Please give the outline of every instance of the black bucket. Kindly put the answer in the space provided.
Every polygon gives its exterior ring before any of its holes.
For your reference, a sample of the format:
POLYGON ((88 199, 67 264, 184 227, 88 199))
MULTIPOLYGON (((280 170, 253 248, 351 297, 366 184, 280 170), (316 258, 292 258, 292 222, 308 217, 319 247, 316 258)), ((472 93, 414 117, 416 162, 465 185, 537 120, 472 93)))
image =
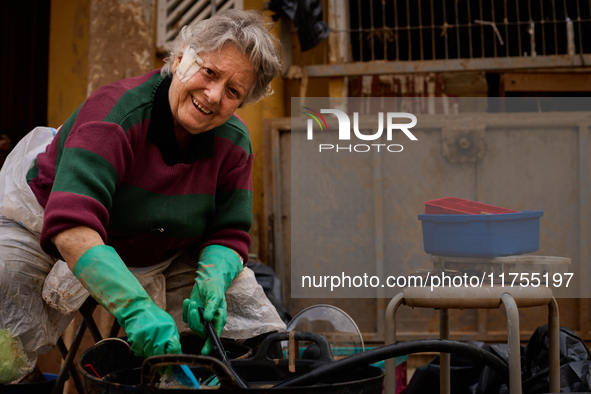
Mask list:
MULTIPOLYGON (((144 391, 140 385, 141 368, 144 358, 136 357, 125 340, 118 338, 109 338, 98 343, 84 352, 79 358, 77 368, 82 377, 85 393, 92 394, 110 393, 114 394, 140 392, 144 391), (110 380, 104 380, 105 375, 110 380)), ((252 349, 231 340, 221 340, 229 359, 245 358, 252 355, 252 349)), ((199 354, 205 342, 202 338, 192 335, 183 336, 181 338, 181 345, 183 353, 199 354)))
MULTIPOLYGON (((145 360, 141 369, 137 367, 137 359, 132 363, 130 357, 136 357, 125 353, 122 346, 117 351, 117 360, 113 363, 107 361, 99 365, 107 364, 109 368, 102 370, 102 376, 107 375, 106 379, 93 378, 85 369, 81 371, 84 379, 87 393, 168 392, 155 386, 159 378, 157 371, 163 366, 187 364, 197 378, 202 380, 214 374, 218 377, 220 384, 216 391, 218 394, 240 392, 262 394, 280 393, 357 394, 382 394, 385 370, 376 367, 368 366, 341 374, 335 374, 325 381, 311 386, 273 389, 272 386, 294 377, 307 373, 320 366, 333 361, 332 353, 327 340, 319 334, 305 333, 295 333, 295 340, 312 341, 320 348, 313 359, 301 359, 291 363, 295 368, 295 373, 290 372, 289 360, 270 358, 271 350, 277 343, 288 339, 288 333, 270 335, 262 344, 254 357, 229 360, 231 365, 241 378, 249 384, 248 389, 238 387, 227 367, 215 358, 192 355, 168 355, 151 357, 145 360), (89 389, 88 379, 101 382, 100 391, 89 389), (127 363, 127 368, 120 368, 127 363)), ((100 342, 81 356, 78 367, 83 368, 85 362, 91 359, 98 360, 102 358, 113 361, 113 355, 104 354, 107 349, 112 354, 114 348, 106 349, 100 342)), ((174 393, 195 393, 193 389, 174 389, 174 393)), ((98 388, 95 381, 92 386, 98 388)), ((224 342, 224 347, 229 350, 224 342)), ((121 344, 127 349, 127 345, 121 344)))
POLYGON ((37 382, 28 382, 16 384, 0 384, 0 393, 5 394, 24 394, 28 393, 45 394, 50 394, 54 388, 56 381, 58 375, 54 374, 50 374, 44 373, 43 375, 47 381, 37 382))

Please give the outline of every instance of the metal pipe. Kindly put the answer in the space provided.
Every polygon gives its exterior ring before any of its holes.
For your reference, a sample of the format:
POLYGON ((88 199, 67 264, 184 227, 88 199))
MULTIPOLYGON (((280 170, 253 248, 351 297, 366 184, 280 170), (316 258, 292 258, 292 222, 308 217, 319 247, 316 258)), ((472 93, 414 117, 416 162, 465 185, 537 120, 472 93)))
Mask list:
POLYGON ((551 301, 548 305, 549 311, 549 327, 548 331, 549 345, 549 393, 560 393, 560 332, 559 315, 558 304, 553 296, 551 301))
POLYGON ((506 310, 507 320, 508 343, 509 363, 509 378, 510 382, 509 389, 511 394, 522 394, 521 377, 521 366, 519 322, 519 312, 515 301, 509 293, 504 293, 501 298, 506 310))
MULTIPOLYGON (((440 353, 440 394, 451 394, 450 369, 451 365, 449 353, 440 353)), ((449 320, 449 309, 444 308, 440 310, 440 339, 449 339, 450 335, 449 320)))
MULTIPOLYGON (((385 327, 385 345, 396 344, 396 326, 395 317, 397 310, 404 300, 404 294, 401 292, 392 299, 386 308, 384 325, 385 327)), ((385 379, 385 389, 384 394, 396 394, 396 361, 394 357, 389 359, 385 360, 385 368, 387 372, 385 379)))

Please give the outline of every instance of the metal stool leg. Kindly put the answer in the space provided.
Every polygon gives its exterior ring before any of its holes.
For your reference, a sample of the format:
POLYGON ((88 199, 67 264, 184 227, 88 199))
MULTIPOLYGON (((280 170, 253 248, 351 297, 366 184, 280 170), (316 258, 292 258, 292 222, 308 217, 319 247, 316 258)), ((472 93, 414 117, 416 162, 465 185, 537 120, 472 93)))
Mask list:
POLYGON ((549 310, 549 328, 548 332, 549 344, 549 393, 560 393, 560 340, 559 333, 560 335, 559 314, 558 305, 554 296, 548 306, 549 310))
POLYGON ((103 339, 97 326, 92 315, 94 311, 98 305, 95 300, 90 297, 82 306, 79 310, 85 321, 88 329, 90 332, 95 342, 99 342, 103 339))
POLYGON ((66 379, 67 371, 73 367, 75 373, 77 374, 73 361, 81 342, 83 337, 86 330, 86 324, 84 319, 78 328, 78 329, 75 335, 74 340, 64 360, 64 364, 56 380, 54 387, 51 394, 59 394, 59 388, 65 383, 66 379))
MULTIPOLYGON (((396 343, 396 328, 395 317, 397 310, 404 300, 404 294, 401 292, 392 299, 388 305, 385 315, 385 344, 387 345, 396 343)), ((385 389, 384 394, 395 394, 396 390, 396 358, 391 358, 386 360, 385 361, 385 368, 387 372, 385 379, 385 389)))
MULTIPOLYGON (((84 388, 83 383, 79 373, 78 372, 73 362, 68 365, 64 364, 63 369, 59 372, 66 371, 66 366, 70 373, 70 377, 71 377, 78 393, 84 393, 84 388)), ((60 337, 57 343, 58 348, 61 354, 64 359, 66 358, 69 352, 62 338, 60 337)))
MULTIPOLYGON (((450 353, 440 353, 440 394, 451 394, 450 369, 450 353)), ((450 335, 449 322, 449 309, 440 309, 440 339, 449 339, 450 335)))
POLYGON ((509 388, 511 394, 522 394, 521 375, 520 343, 519 322, 519 315, 517 306, 512 296, 508 293, 504 293, 501 298, 506 310, 507 320, 508 343, 509 361, 510 386, 509 388))
POLYGON ((114 319, 113 326, 112 324, 111 329, 109 333, 109 338, 116 337, 117 337, 118 334, 120 329, 120 326, 117 320, 118 319, 114 319))
MULTIPOLYGON (((100 332, 93 318, 92 314, 98 304, 93 298, 89 297, 79 309, 83 319, 76 333, 72 344, 68 350, 61 337, 58 339, 57 345, 61 353, 64 360, 63 364, 51 394, 57 394, 60 388, 66 381, 67 372, 69 371, 78 392, 81 393, 84 391, 82 381, 74 363, 74 359, 87 328, 88 328, 95 342, 102 340, 100 332)), ((111 331, 115 330, 114 326, 111 331)), ((117 329, 118 332, 118 324, 117 329)))

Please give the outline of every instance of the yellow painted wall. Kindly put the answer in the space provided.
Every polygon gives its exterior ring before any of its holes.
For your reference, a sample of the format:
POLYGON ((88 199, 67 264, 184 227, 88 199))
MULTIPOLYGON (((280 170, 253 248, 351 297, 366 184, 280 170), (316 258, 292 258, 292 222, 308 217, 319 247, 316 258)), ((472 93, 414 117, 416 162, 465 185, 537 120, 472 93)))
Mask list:
MULTIPOLYGON (((255 244, 265 231, 266 226, 263 220, 263 215, 264 199, 263 192, 264 188, 263 181, 263 146, 262 123, 263 119, 270 118, 284 117, 283 94, 283 79, 280 77, 274 80, 272 84, 274 94, 253 105, 247 106, 238 110, 237 114, 242 118, 249 128, 251 140, 255 157, 252 174, 253 180, 253 213, 255 222, 251 234, 253 237, 253 244, 250 251, 256 253, 263 253, 258 257, 264 260, 264 245, 257 245, 255 244), (258 233, 258 239, 254 239, 258 233)), ((263 10, 263 0, 244 0, 244 9, 263 10)), ((280 37, 280 27, 278 22, 272 32, 278 37, 280 37)), ((273 13, 265 10, 265 14, 270 18, 273 13)))
POLYGON ((54 127, 61 125, 69 116, 86 98, 88 66, 89 26, 89 10, 90 4, 89 0, 52 0, 51 5, 49 55, 48 108, 48 125, 54 127))

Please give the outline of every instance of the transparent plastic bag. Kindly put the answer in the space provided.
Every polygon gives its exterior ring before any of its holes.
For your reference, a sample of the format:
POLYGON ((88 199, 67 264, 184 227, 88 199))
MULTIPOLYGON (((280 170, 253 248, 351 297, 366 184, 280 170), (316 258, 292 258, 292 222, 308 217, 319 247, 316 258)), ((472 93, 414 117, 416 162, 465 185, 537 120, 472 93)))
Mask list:
POLYGON ((241 273, 232 283, 226 291, 227 311, 227 322, 222 333, 221 337, 239 340, 249 339, 258 335, 274 331, 281 332, 286 332, 286 326, 277 313, 276 309, 266 296, 262 287, 257 283, 254 272, 246 266, 241 273))
POLYGON ((53 259, 41 250, 38 236, 13 220, 0 216, 0 328, 9 331, 11 335, 20 340, 22 345, 22 351, 17 351, 18 357, 26 357, 28 361, 28 369, 34 367, 38 355, 49 352, 53 347, 74 316, 74 313, 65 315, 60 311, 48 306, 41 296, 45 280, 55 263, 53 259))
POLYGON ((30 231, 39 234, 43 226, 44 209, 39 204, 34 194, 26 182, 26 174, 33 165, 34 161, 39 153, 44 152, 53 139, 57 132, 55 129, 47 127, 36 127, 25 136, 14 148, 7 158, 0 172, 0 214, 19 223, 30 231))
POLYGON ((68 315, 78 310, 89 296, 89 292, 85 289, 79 280, 75 277, 70 269, 64 261, 58 260, 54 265, 52 269, 45 279, 42 294, 44 301, 51 307, 58 310, 64 315, 68 315))

